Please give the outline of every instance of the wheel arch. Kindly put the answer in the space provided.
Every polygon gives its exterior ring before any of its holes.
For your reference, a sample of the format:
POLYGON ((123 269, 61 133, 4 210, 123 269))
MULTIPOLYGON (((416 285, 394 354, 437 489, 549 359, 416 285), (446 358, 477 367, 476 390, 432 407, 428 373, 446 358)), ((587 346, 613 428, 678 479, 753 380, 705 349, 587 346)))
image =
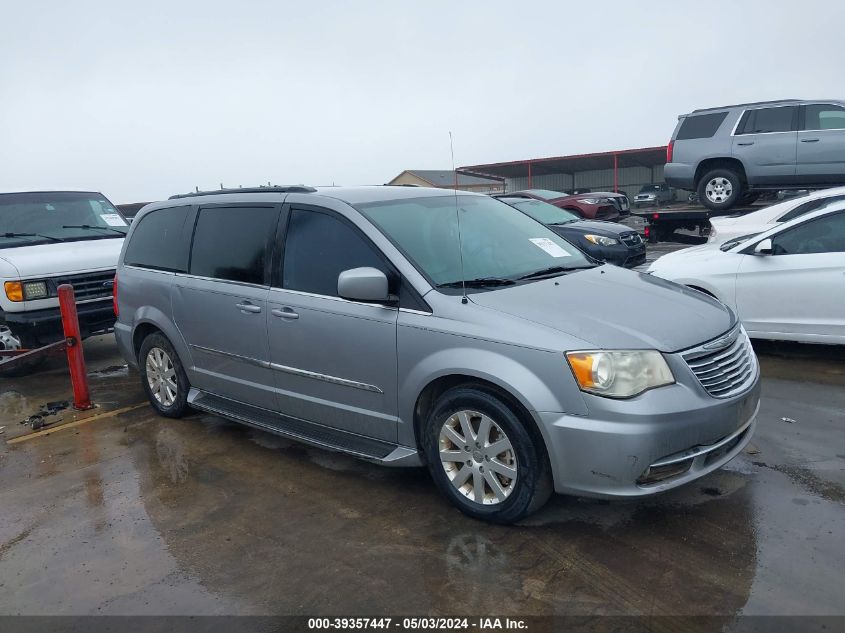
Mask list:
POLYGON ((189 348, 175 325, 167 319, 161 311, 153 307, 146 306, 138 310, 134 322, 132 332, 132 349, 136 359, 137 359, 143 339, 157 331, 162 333, 170 342, 181 360, 186 372, 191 373, 193 366, 193 360, 189 348))
POLYGON ((705 174, 712 170, 721 168, 728 169, 735 171, 739 174, 743 184, 747 184, 747 174, 744 165, 741 160, 733 157, 725 156, 721 157, 713 157, 702 160, 697 166, 693 180, 694 190, 697 191, 701 180, 705 174))
POLYGON ((449 373, 437 377, 428 382, 418 395, 414 404, 413 413, 413 432, 416 446, 421 446, 421 435, 423 424, 441 396, 448 391, 460 387, 474 388, 488 393, 498 398, 509 407, 520 420, 538 444, 547 460, 549 459, 549 440, 541 425, 533 414, 521 395, 517 395, 513 389, 473 373, 449 373))

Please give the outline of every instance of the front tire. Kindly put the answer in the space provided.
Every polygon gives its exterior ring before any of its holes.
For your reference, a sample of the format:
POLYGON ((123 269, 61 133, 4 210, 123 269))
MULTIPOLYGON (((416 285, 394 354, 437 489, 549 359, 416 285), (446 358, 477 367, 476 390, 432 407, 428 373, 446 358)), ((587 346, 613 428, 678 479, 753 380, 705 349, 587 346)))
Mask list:
POLYGON ((514 411, 496 395, 479 387, 458 387, 447 392, 440 397, 424 424, 422 442, 430 473, 440 491, 464 513, 475 518, 497 523, 513 523, 539 509, 548 499, 553 489, 549 462, 540 439, 535 439, 514 411))
POLYGON ((700 200, 705 206, 712 210, 721 211, 733 207, 743 195, 743 184, 740 175, 731 169, 719 168, 705 174, 698 184, 697 192, 700 200))
POLYGON ((168 339, 160 331, 147 336, 142 342, 139 354, 139 366, 144 390, 151 404, 157 413, 165 417, 180 418, 188 411, 187 397, 190 387, 184 368, 176 352, 168 339))
MULTIPOLYGON (((40 346, 39 342, 35 337, 25 333, 16 333, 9 329, 8 326, 0 326, 0 349, 6 350, 29 349, 35 349, 40 346)), ((41 356, 30 360, 22 364, 18 363, 15 367, 11 368, 0 369, 0 377, 22 377, 35 372, 46 360, 46 356, 41 356)))

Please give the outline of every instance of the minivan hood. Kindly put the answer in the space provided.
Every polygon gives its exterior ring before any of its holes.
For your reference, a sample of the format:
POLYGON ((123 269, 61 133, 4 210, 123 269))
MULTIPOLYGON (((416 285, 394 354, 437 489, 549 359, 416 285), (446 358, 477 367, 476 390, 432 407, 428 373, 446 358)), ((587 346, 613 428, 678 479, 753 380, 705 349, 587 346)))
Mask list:
POLYGON ((18 247, 0 250, 0 258, 16 268, 21 278, 67 274, 107 268, 116 268, 124 237, 43 244, 18 247))
POLYGON ((737 320, 728 307, 704 294, 647 274, 635 273, 609 264, 591 269, 578 271, 550 279, 469 295, 475 304, 555 329, 588 342, 598 349, 657 349, 664 352, 672 352, 688 348, 714 338, 728 330, 737 320))

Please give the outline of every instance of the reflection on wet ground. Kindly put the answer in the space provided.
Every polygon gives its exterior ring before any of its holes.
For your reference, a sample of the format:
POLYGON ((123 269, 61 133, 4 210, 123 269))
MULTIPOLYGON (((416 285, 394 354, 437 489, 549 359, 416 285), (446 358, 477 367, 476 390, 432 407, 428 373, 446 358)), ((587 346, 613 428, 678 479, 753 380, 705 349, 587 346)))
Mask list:
MULTIPOLYGON (((424 469, 390 469, 304 446, 200 413, 178 422, 156 417, 147 407, 12 446, 0 446, 0 613, 314 614, 698 614, 843 613, 845 593, 840 573, 845 566, 845 487, 845 392, 841 360, 783 355, 763 349, 764 397, 757 434, 747 452, 727 467, 683 489, 639 502, 609 502, 560 497, 517 527, 490 526, 464 517, 439 498, 424 469)), ((91 381, 96 401, 122 407, 144 400, 136 374, 111 367, 118 361, 107 348, 90 366, 96 377, 91 381)), ((24 409, 63 395, 64 381, 59 367, 38 379, 19 379, 0 386, 0 416, 9 417, 13 402, 24 409)))

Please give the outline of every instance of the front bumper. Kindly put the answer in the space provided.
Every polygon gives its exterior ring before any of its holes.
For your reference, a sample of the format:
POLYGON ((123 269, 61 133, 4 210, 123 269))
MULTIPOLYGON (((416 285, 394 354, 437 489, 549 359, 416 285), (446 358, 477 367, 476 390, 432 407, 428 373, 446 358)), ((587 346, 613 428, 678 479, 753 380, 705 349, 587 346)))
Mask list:
POLYGON ((637 497, 650 495, 686 484, 719 468, 741 452, 753 434, 760 397, 759 372, 750 388, 733 398, 717 399, 692 386, 678 383, 649 391, 629 400, 612 400, 584 394, 590 413, 586 416, 575 416, 557 413, 537 413, 545 432, 557 492, 592 497, 637 497))
POLYGON ((643 264, 646 259, 646 246, 644 242, 634 246, 629 246, 622 244, 606 247, 599 246, 585 241, 581 246, 588 254, 596 258, 621 267, 631 268, 643 264))
MULTIPOLYGON (((16 334, 23 334, 35 339, 40 344, 45 344, 62 339, 64 337, 60 309, 57 307, 39 310, 20 312, 6 312, 0 313, 0 322, 4 322, 16 334)), ((77 304, 77 312, 81 334, 85 337, 110 330, 114 326, 115 318, 113 306, 111 299, 107 299, 88 303, 77 304)))

